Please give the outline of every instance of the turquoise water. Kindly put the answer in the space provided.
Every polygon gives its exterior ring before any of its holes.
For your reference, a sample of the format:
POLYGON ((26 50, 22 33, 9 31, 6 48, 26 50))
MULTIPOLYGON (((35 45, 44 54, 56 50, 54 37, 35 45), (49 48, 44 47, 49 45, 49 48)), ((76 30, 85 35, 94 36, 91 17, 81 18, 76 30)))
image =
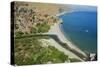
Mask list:
POLYGON ((81 11, 77 12, 67 13, 59 17, 62 18, 63 22, 63 25, 62 23, 61 27, 66 37, 69 37, 72 42, 77 46, 84 51, 95 53, 97 52, 97 13, 94 11, 89 11, 91 12, 87 11, 81 11))

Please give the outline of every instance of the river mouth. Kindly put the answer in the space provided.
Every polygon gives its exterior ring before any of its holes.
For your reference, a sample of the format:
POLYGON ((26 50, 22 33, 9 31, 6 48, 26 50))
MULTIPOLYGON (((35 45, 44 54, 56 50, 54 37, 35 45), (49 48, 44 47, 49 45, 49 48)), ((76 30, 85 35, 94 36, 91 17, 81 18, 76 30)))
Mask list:
POLYGON ((71 41, 77 46, 81 49, 86 52, 93 53, 97 53, 97 16, 96 12, 79 11, 79 12, 66 13, 66 14, 60 16, 61 19, 62 17, 63 23, 61 25, 61 27, 60 27, 66 37, 71 41))

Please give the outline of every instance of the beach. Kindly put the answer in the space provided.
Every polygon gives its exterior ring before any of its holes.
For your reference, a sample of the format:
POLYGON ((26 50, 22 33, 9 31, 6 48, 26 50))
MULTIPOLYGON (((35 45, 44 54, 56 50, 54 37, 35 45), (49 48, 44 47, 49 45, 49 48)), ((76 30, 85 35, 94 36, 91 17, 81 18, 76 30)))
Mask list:
POLYGON ((14 44, 12 44, 13 49, 12 54, 13 54, 11 59, 14 60, 10 63, 18 65, 29 65, 46 64, 65 63, 81 62, 92 61, 97 61, 97 7, 86 6, 80 5, 62 4, 58 4, 40 3, 22 2, 11 2, 11 12, 12 10, 11 16, 12 14, 11 21, 12 19, 11 26, 11 33, 14 35, 12 36, 14 39, 14 44), (15 61, 14 63, 12 62, 15 61), (16 18, 13 18, 14 17, 16 18))
POLYGON ((59 42, 58 44, 54 39, 50 38, 51 39, 42 39, 40 40, 43 44, 42 43, 43 47, 52 46, 54 47, 65 54, 66 56, 67 54, 69 58, 75 58, 80 60, 81 61, 85 61, 79 57, 67 49, 63 48, 60 44, 59 46, 59 42), (47 45, 48 44, 50 45, 47 45))
MULTIPOLYGON (((60 41, 67 44, 70 48, 70 49, 74 49, 76 51, 80 53, 86 57, 88 56, 80 49, 76 46, 70 41, 67 39, 67 36, 66 38, 60 28, 60 24, 62 23, 54 23, 56 24, 52 25, 49 31, 50 32, 44 33, 47 34, 57 35, 60 41)), ((61 45, 57 45, 57 43, 52 41, 55 41, 53 40, 49 40, 50 43, 53 43, 52 47, 53 46, 54 46, 59 50, 65 53, 71 57, 78 58, 79 60, 79 57, 82 61, 82 59, 72 52, 67 49, 63 48, 62 49, 58 47, 61 45)))

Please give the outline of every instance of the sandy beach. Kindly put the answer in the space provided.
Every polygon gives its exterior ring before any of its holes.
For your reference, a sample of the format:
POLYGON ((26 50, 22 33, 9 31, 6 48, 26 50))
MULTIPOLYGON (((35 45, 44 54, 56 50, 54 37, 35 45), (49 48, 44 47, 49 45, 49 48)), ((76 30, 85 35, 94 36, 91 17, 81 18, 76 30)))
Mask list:
MULTIPOLYGON (((61 42, 62 40, 63 43, 67 43, 67 44, 70 48, 75 50, 85 56, 87 55, 80 49, 76 46, 70 41, 67 39, 67 36, 66 38, 60 28, 60 24, 62 23, 54 23, 56 24, 52 25, 50 30, 48 30, 50 31, 44 34, 50 34, 57 35, 61 42)), ((80 58, 78 56, 73 53, 72 55, 72 52, 66 49, 67 50, 66 54, 72 57, 78 58, 80 58), (76 57, 76 56, 77 56, 78 57, 76 57)), ((52 43, 55 45, 57 43, 52 43)), ((63 50, 62 49, 59 48, 59 50, 63 50)), ((52 42, 54 41, 49 40, 52 42)), ((57 48, 56 46, 58 45, 54 46, 57 48)), ((64 52, 65 51, 63 51, 63 52, 64 52)))

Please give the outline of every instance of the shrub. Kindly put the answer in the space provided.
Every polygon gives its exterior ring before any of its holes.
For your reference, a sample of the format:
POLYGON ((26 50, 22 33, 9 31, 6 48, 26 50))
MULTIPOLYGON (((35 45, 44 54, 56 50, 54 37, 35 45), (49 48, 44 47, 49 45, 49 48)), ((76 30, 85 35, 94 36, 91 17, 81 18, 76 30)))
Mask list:
POLYGON ((50 28, 50 24, 49 26, 45 21, 44 23, 40 24, 37 25, 38 31, 38 33, 41 33, 48 32, 50 28))
POLYGON ((17 36, 22 36, 24 33, 20 31, 19 31, 14 34, 17 36))
POLYGON ((62 52, 61 52, 54 47, 53 46, 43 47, 41 46, 41 42, 37 40, 40 38, 34 37, 30 38, 27 38, 15 39, 14 43, 15 41, 15 47, 14 45, 15 49, 15 52, 14 53, 16 54, 15 58, 15 62, 17 65, 21 65, 34 64, 45 64, 49 62, 54 63, 60 63, 64 62, 68 60, 68 56, 66 55, 62 52))
POLYGON ((34 34, 37 33, 37 29, 33 27, 32 26, 30 32, 34 34))

